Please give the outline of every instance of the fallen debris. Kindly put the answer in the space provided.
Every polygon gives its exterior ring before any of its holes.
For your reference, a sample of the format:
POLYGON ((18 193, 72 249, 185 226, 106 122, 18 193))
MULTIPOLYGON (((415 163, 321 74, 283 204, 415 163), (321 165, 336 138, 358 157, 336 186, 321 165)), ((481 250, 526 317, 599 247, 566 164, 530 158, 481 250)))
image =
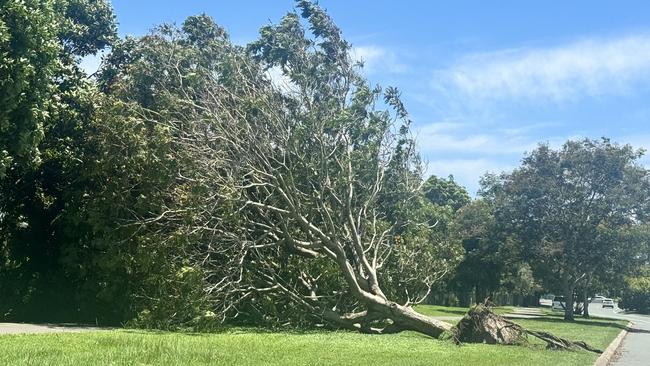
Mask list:
POLYGON ((583 350, 600 354, 602 351, 595 348, 582 341, 572 341, 559 337, 547 332, 529 330, 493 312, 487 304, 479 304, 469 310, 467 314, 460 320, 455 329, 455 340, 459 343, 479 343, 511 345, 528 343, 527 335, 533 336, 546 342, 548 349, 573 350, 583 350))

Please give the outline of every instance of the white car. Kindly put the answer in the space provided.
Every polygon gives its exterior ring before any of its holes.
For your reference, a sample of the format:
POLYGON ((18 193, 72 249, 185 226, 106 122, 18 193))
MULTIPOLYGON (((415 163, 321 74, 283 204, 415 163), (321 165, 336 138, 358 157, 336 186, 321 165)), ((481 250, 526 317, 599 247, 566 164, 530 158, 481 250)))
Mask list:
POLYGON ((565 310, 566 303, 565 298, 561 296, 558 296, 554 298, 552 304, 552 310, 565 310))
POLYGON ((602 308, 608 308, 608 307, 613 309, 614 308, 614 304, 613 300, 609 298, 606 298, 602 300, 602 308))
POLYGON ((600 295, 596 295, 591 299, 591 303, 602 303, 605 298, 605 297, 600 295))

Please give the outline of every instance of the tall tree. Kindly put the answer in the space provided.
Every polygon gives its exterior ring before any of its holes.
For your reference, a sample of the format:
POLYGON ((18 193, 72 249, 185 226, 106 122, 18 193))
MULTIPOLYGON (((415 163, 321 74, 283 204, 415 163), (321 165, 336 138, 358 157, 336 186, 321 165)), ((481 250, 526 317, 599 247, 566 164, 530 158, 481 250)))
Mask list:
POLYGON ((40 315, 44 306, 51 306, 53 301, 63 301, 68 305, 56 307, 74 309, 76 283, 71 282, 61 264, 67 245, 83 245, 84 231, 67 224, 67 219, 75 216, 74 203, 84 194, 84 187, 78 176, 87 153, 85 143, 97 101, 101 98, 93 84, 79 67, 80 58, 94 53, 108 45, 115 36, 115 25, 110 5, 104 1, 81 0, 15 1, 0 1, 0 99, 0 254, 3 265, 0 269, 0 292, 5 300, 3 313, 17 316, 40 315))
POLYGON ((494 200, 496 218, 518 235, 523 255, 547 284, 563 292, 567 302, 564 319, 573 320, 574 291, 578 285, 586 283, 596 270, 602 270, 605 264, 600 259, 609 257, 620 248, 619 243, 602 240, 604 228, 612 229, 635 224, 646 217, 649 194, 649 174, 636 162, 643 153, 627 145, 621 146, 604 139, 600 141, 588 140, 568 141, 559 150, 553 150, 547 145, 541 145, 523 160, 522 166, 511 173, 487 181, 485 193, 494 200))
POLYGON ((459 265, 450 284, 453 290, 459 293, 462 306, 469 306, 470 296, 474 292, 476 303, 482 303, 490 293, 498 288, 500 279, 503 269, 503 263, 500 251, 500 242, 495 228, 493 208, 486 200, 477 200, 459 209, 455 224, 462 240, 465 253, 463 260, 459 265))
POLYGON ((70 256, 84 261, 89 282, 103 285, 92 289, 103 304, 112 304, 109 315, 113 321, 134 320, 140 326, 169 329, 192 322, 209 307, 204 304, 202 272, 189 261, 188 248, 196 239, 175 222, 166 227, 154 226, 156 216, 163 220, 170 216, 190 215, 182 220, 191 220, 192 211, 185 208, 195 206, 201 192, 192 183, 198 174, 188 150, 175 143, 175 139, 194 125, 169 125, 169 121, 179 121, 179 116, 191 115, 192 104, 178 101, 196 99, 212 77, 228 73, 234 49, 225 31, 206 15, 188 17, 180 27, 164 24, 156 28, 148 35, 138 38, 127 38, 115 43, 97 75, 100 89, 105 93, 106 98, 92 127, 94 132, 88 144, 96 151, 84 167, 84 179, 91 183, 92 192, 86 196, 79 210, 93 234, 87 245, 75 247, 70 256), (149 218, 141 225, 133 218, 149 218))

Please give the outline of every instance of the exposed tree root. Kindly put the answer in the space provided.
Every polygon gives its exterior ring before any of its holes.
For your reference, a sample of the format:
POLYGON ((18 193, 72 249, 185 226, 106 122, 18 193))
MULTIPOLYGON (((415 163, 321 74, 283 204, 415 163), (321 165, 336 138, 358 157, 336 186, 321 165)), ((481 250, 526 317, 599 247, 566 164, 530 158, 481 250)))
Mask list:
POLYGON ((455 329, 455 340, 459 343, 473 343, 506 344, 506 345, 527 343, 527 335, 533 336, 546 342, 548 349, 577 350, 583 350, 598 353, 602 353, 602 351, 595 348, 582 341, 572 341, 558 337, 546 332, 529 330, 492 312, 489 307, 484 305, 478 305, 471 309, 457 325, 455 329))

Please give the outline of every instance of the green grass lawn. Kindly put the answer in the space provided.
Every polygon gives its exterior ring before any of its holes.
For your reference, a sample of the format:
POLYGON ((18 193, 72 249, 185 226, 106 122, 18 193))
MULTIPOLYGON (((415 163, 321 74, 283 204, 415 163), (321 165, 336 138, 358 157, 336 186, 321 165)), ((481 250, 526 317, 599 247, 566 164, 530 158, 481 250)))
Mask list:
MULTIPOLYGON (((552 314, 540 319, 525 319, 513 320, 521 325, 532 330, 537 330, 550 332, 558 336, 572 340, 583 340, 595 347, 604 350, 618 334, 628 323, 624 320, 617 320, 601 318, 596 318, 584 319, 576 316, 576 320, 570 323, 563 321, 563 314, 552 314)), ((530 340, 535 340, 532 336, 530 340)))
MULTIPOLYGON (((434 340, 415 333, 408 332, 396 335, 375 336, 346 332, 267 332, 243 329, 214 334, 196 334, 123 330, 86 333, 69 333, 26 335, 0 335, 0 365, 233 365, 447 365, 591 365, 598 355, 584 352, 549 351, 536 342, 529 346, 498 346, 479 344, 455 345, 449 341, 434 340)), ((543 320, 523 320, 518 322, 529 328, 550 331, 560 336, 584 340, 597 347, 604 349, 626 323, 599 319, 566 323, 555 317, 543 320)))

